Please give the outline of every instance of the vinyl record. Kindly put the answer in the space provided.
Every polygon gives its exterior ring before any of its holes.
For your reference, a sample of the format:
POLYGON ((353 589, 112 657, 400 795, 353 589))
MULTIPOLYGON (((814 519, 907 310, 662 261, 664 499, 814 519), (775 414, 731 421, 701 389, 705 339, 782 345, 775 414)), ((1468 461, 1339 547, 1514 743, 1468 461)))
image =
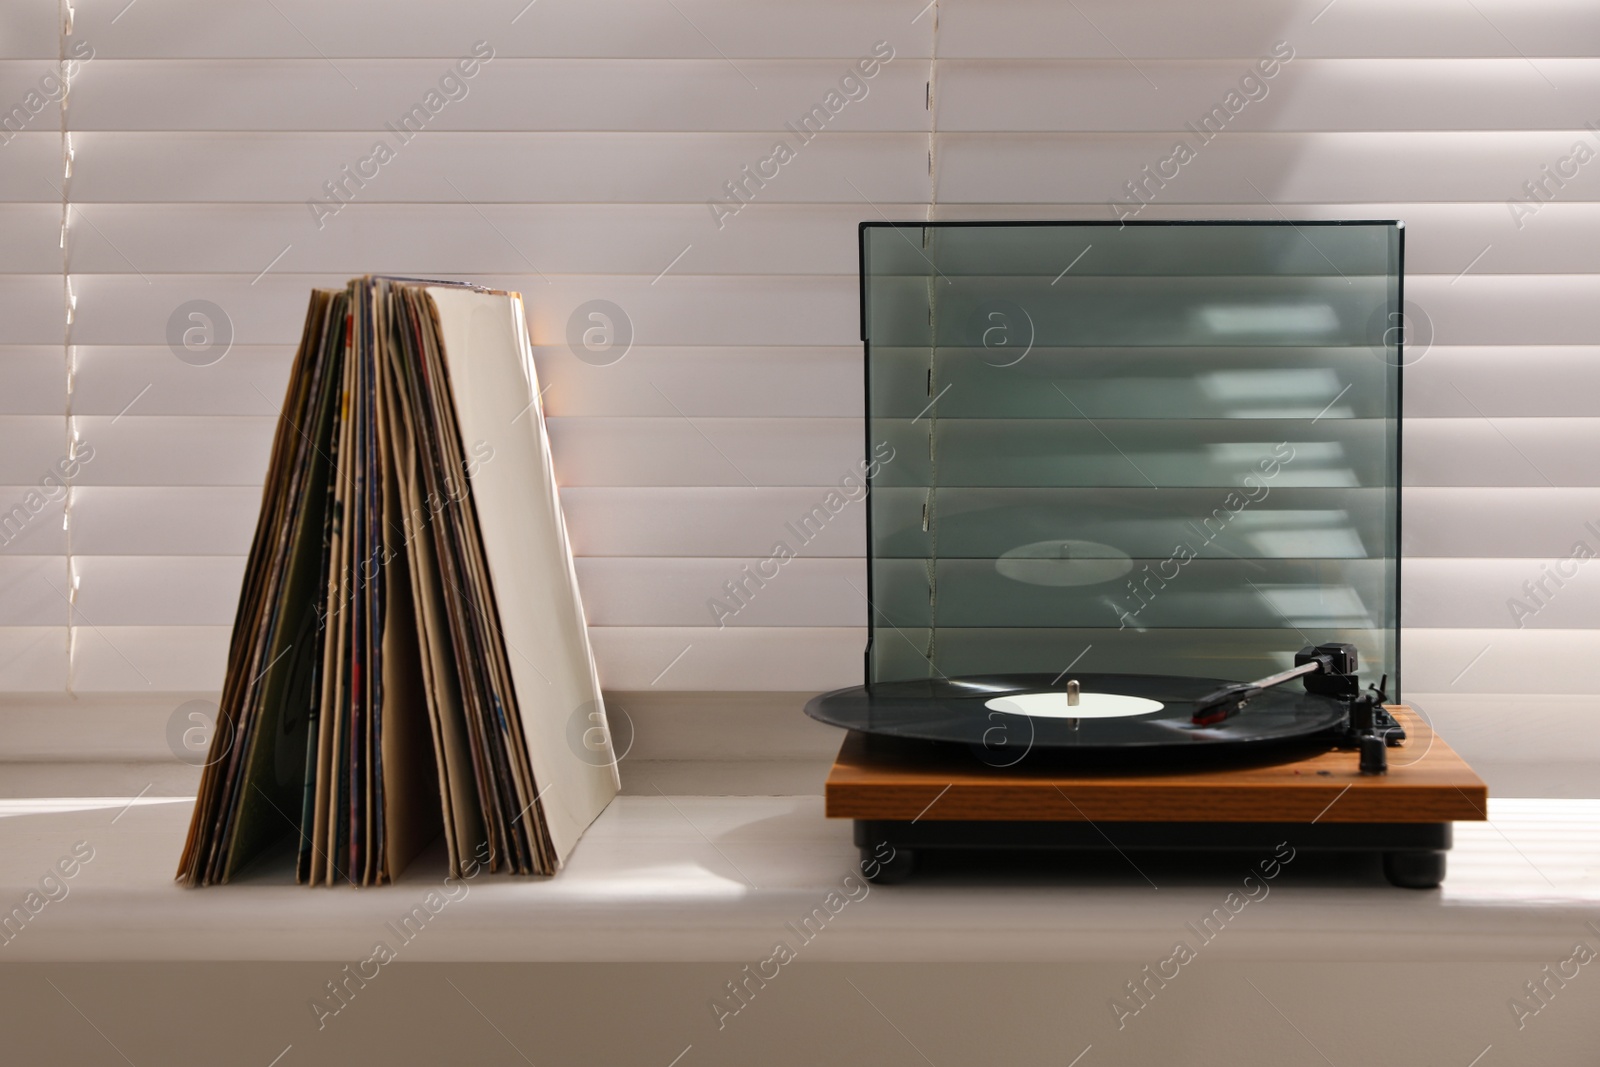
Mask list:
POLYGON ((1019 749, 1167 751, 1267 744, 1310 738, 1345 723, 1348 712, 1343 702, 1292 686, 1266 690, 1231 718, 1207 727, 1192 723, 1195 701, 1228 683, 1220 679, 1128 674, 1083 674, 1075 677, 1080 687, 1079 704, 1067 705, 1067 678, 1021 674, 894 682, 838 690, 815 697, 806 706, 807 714, 822 722, 875 735, 992 747, 1011 744, 1019 749))

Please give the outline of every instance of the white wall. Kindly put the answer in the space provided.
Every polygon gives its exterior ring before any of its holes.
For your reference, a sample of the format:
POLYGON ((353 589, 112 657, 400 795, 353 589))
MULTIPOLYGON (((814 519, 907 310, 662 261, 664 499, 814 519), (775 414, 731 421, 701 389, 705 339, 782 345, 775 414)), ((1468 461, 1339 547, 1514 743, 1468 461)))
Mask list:
MULTIPOLYGON (((63 505, 55 502, 0 552, 0 689, 37 693, 217 689, 270 435, 308 290, 367 271, 457 277, 516 288, 526 294, 561 482, 604 681, 610 690, 817 690, 858 681, 864 640, 860 508, 848 512, 721 632, 705 602, 847 472, 860 448, 855 224, 877 218, 1112 218, 1112 199, 1281 40, 1295 56, 1139 217, 1397 217, 1407 221, 1407 296, 1431 324, 1431 347, 1407 375, 1406 695, 1428 710, 1481 722, 1513 692, 1523 712, 1583 722, 1600 687, 1600 565, 1588 565, 1518 629, 1506 601, 1580 539, 1600 551, 1600 399, 1600 160, 1580 167, 1548 203, 1517 219, 1507 204, 1581 143, 1600 149, 1600 7, 1557 0, 1343 0, 1114 3, 710 0, 459 0, 446 4, 80 0, 66 36, 57 0, 10 0, 0 12, 0 108, 11 109, 73 48, 94 50, 73 79, 65 115, 47 106, 0 149, 0 507, 20 502, 76 437, 94 448, 63 505), (752 164, 881 40, 895 58, 735 216, 718 219, 707 203, 752 164), (335 215, 305 204, 354 163, 479 40, 495 54, 335 215), (231 321, 233 349, 209 367, 184 364, 167 347, 168 316, 191 299, 215 302, 231 321), (624 308, 636 340, 624 359, 606 367, 580 362, 565 340, 574 309, 597 298, 624 308), (66 326, 64 280, 76 303, 66 326)), ((1484 735, 1536 755, 1600 758, 1600 741, 1484 735)))

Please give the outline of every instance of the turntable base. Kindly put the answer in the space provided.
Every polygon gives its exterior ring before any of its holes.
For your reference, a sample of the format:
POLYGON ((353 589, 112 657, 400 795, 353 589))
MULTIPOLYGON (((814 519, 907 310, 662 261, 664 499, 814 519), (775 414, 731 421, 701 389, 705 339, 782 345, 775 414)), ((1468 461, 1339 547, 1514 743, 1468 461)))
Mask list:
POLYGON ((918 850, 1000 848, 1205 850, 1270 848, 1287 839, 1297 849, 1383 852, 1387 876, 1396 884, 1426 889, 1442 880, 1451 822, 1486 820, 1487 785, 1409 708, 1397 705, 1389 708, 1408 734, 1406 745, 1392 750, 1386 775, 1360 775, 1356 752, 1331 748, 1296 753, 1281 761, 1183 767, 1087 769, 1026 759, 1011 767, 990 767, 959 748, 849 732, 825 786, 826 814, 854 820, 865 872, 876 882, 900 881, 912 871, 918 850))

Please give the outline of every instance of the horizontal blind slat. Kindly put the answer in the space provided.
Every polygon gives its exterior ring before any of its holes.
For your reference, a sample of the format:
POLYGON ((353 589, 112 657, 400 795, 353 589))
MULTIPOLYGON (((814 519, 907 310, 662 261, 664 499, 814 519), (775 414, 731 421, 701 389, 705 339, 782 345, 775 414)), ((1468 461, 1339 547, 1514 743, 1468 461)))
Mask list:
POLYGON ((1224 114, 1230 132, 1302 131, 1579 129, 1596 118, 1588 104, 1600 91, 1600 62, 1591 56, 1539 60, 1536 65, 1514 54, 1497 58, 1325 59, 1300 54, 1285 64, 1272 59, 1265 79, 1254 57, 1207 60, 1148 60, 1136 69, 1120 58, 1088 62, 1076 60, 953 60, 940 62, 938 130, 945 132, 1024 131, 1186 131, 1232 94, 1243 102, 1224 114))
MULTIPOLYGON (((405 141, 387 134, 389 161, 379 163, 374 132, 75 133, 74 199, 89 204, 117 201, 180 202, 266 201, 301 205, 331 197, 330 184, 343 181, 338 201, 462 203, 527 202, 704 202, 729 195, 723 183, 745 180, 746 197, 766 201, 905 202, 921 199, 927 189, 926 133, 832 133, 802 144, 790 136, 791 162, 767 165, 768 179, 746 177, 742 170, 772 159, 779 131, 754 133, 437 133, 426 130, 405 141)), ((39 185, 18 179, 12 199, 40 199, 39 185)), ((337 223, 337 217, 315 219, 307 212, 306 236, 337 223)), ((12 188, 0 183, 0 197, 12 188)))
MULTIPOLYGON (((639 276, 595 276, 479 275, 465 280, 526 293, 531 337, 538 346, 566 343, 572 313, 589 300, 604 299, 616 304, 651 345, 852 346, 858 343, 857 280, 849 276, 697 276, 684 267, 655 279, 639 276)), ((73 275, 79 306, 71 337, 75 344, 164 344, 174 311, 190 300, 205 299, 219 306, 230 320, 234 344, 295 344, 310 289, 343 286, 344 276, 280 273, 277 269, 253 279, 242 275, 73 275)), ((1468 273, 1463 276, 1415 275, 1407 278, 1407 301, 1425 314, 1435 340, 1458 339, 1480 345, 1584 345, 1600 336, 1600 274, 1490 275, 1468 273)), ((49 343, 50 312, 60 312, 59 282, 53 294, 49 278, 0 278, 0 306, 13 305, 23 325, 22 343, 49 343)), ((1099 285, 1096 279, 1079 279, 1075 286, 1099 285)))
MULTIPOLYGON (((561 498, 575 553, 581 557, 762 557, 791 524, 811 513, 831 490, 850 487, 837 482, 812 486, 769 487, 727 486, 565 486, 561 498)), ((1497 558, 1518 562, 1565 557, 1586 533, 1585 523, 1600 523, 1600 488, 1542 487, 1410 487, 1405 492, 1404 554, 1410 560, 1433 558, 1497 558)), ((79 486, 74 489, 74 551, 81 555, 243 555, 248 549, 261 494, 257 486, 79 486)), ((796 548, 800 556, 860 557, 864 535, 864 510, 852 507, 843 510, 810 541, 796 548)), ((60 551, 59 499, 5 551, 16 554, 47 554, 60 551)), ((0 497, 15 503, 34 486, 0 487, 0 497)))
MULTIPOLYGON (((1186 136, 1192 157, 1184 164, 1168 163, 1164 179, 1157 168, 1174 157, 1177 134, 940 133, 937 199, 948 206, 982 202, 1037 202, 1069 197, 1076 201, 1124 202, 1129 210, 1138 210, 1140 201, 1260 204, 1264 200, 1285 208, 1316 202, 1477 201, 1496 203, 1524 195, 1523 182, 1544 177, 1540 168, 1574 157, 1574 145, 1592 141, 1590 132, 1581 128, 1563 131, 1473 131, 1266 133, 1220 134, 1208 142, 1191 133, 1186 136), (1127 183, 1151 182, 1137 200, 1127 183)), ((1600 168, 1567 164, 1574 175, 1560 192, 1560 200, 1600 200, 1600 168)), ((1117 218, 1108 205, 1105 218, 1117 218)))
POLYGON ((224 57, 257 58, 280 57, 458 57, 480 39, 492 45, 497 56, 745 58, 854 56, 867 53, 878 39, 891 42, 900 56, 930 55, 932 19, 913 21, 900 4, 852 0, 819 0, 799 7, 770 0, 676 0, 670 5, 640 5, 630 0, 591 0, 583 5, 509 4, 499 0, 455 0, 447 5, 406 5, 404 18, 395 17, 393 5, 371 0, 330 5, 318 0, 276 0, 272 5, 245 5, 219 19, 208 0, 162 0, 135 20, 117 20, 115 7, 84 6, 77 14, 76 35, 97 42, 97 52, 107 58, 224 57))
POLYGON ((828 131, 925 131, 930 123, 924 103, 926 63, 874 62, 873 77, 864 80, 850 59, 748 60, 735 67, 719 57, 687 60, 532 60, 498 56, 486 64, 473 63, 467 78, 448 59, 346 59, 335 68, 321 59, 254 61, 227 60, 135 61, 100 59, 85 65, 71 92, 73 128, 88 131, 186 130, 367 131, 379 136, 407 116, 430 131, 783 131, 785 123, 798 124, 833 91, 849 100, 837 113, 824 112, 828 131), (437 114, 412 112, 432 90, 445 100, 437 114))

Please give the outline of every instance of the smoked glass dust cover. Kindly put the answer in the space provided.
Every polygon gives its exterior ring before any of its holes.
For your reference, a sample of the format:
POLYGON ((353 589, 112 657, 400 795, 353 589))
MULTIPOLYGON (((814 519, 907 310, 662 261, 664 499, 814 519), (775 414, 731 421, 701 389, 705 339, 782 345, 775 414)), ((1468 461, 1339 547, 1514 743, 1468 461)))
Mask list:
POLYGON ((867 684, 1018 674, 1104 673, 1247 680, 1287 667, 1300 647, 1331 642, 1355 644, 1364 682, 1389 674, 1391 698, 1398 699, 1398 573, 1403 227, 1397 222, 1209 223, 866 223, 861 228, 862 330, 866 356, 870 617, 867 684))

